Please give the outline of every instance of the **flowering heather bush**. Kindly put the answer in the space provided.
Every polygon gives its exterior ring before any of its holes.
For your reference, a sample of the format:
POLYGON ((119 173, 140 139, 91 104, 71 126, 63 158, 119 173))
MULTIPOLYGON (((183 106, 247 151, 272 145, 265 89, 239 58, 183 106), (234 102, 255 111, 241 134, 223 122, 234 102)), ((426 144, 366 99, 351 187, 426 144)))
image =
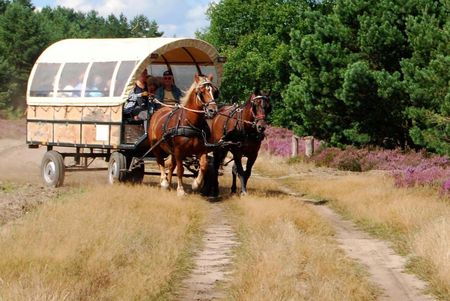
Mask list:
MULTIPOLYGON (((291 155, 292 139, 293 133, 292 131, 284 128, 272 127, 268 127, 265 132, 266 137, 263 141, 261 146, 261 150, 269 153, 273 155, 288 157, 291 155)), ((300 154, 305 154, 305 142, 303 139, 299 139, 298 152, 300 154)), ((318 150, 320 142, 315 140, 314 143, 314 149, 318 150)))
MULTIPOLYGON (((375 149, 371 150, 367 149, 360 149, 350 146, 342 150, 342 149, 332 147, 319 150, 319 142, 315 140, 314 147, 316 151, 313 157, 307 160, 314 162, 318 166, 324 166, 351 171, 386 170, 391 172, 397 186, 404 187, 408 187, 422 185, 431 185, 440 186, 443 193, 450 194, 450 159, 445 156, 439 156, 430 154, 424 151, 418 152, 410 151, 406 152, 398 149, 393 150, 375 149)), ((269 127, 266 131, 266 138, 262 144, 261 149, 274 155, 288 157, 291 153, 291 147, 293 132, 284 128, 269 127)), ((299 154, 304 154, 305 150, 305 141, 299 138, 299 154)))
POLYGON ((273 155, 281 156, 286 157, 291 154, 291 141, 293 134, 293 132, 287 129, 283 128, 272 127, 268 127, 265 131, 266 136, 261 145, 261 150, 269 153, 273 155))
POLYGON ((449 178, 443 182, 442 187, 442 192, 447 195, 449 195, 450 193, 450 178, 449 178))

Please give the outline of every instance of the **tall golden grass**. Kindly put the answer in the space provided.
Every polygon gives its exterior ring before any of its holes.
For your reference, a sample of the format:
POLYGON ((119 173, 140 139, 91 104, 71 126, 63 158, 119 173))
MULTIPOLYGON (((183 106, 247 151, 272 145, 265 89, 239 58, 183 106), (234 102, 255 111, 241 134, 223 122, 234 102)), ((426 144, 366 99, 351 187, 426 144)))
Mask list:
POLYGON ((241 241, 241 245, 236 252, 235 269, 232 280, 228 298, 234 300, 371 300, 376 299, 376 289, 369 283, 365 274, 356 264, 346 259, 344 254, 338 247, 332 237, 333 231, 325 222, 305 205, 294 199, 286 196, 268 197, 265 189, 269 186, 267 182, 253 181, 253 186, 259 192, 241 199, 235 198, 230 201, 230 207, 235 217, 234 222, 241 241))
POLYGON ((186 199, 179 199, 171 192, 165 192, 155 188, 118 186, 90 188, 88 192, 42 205, 38 210, 3 229, 0 234, 0 299, 9 300, 106 300, 167 299, 176 287, 180 278, 190 265, 190 253, 194 244, 198 243, 206 204, 199 197, 191 196, 186 199))
MULTIPOLYGON (((346 216, 354 220, 365 229, 382 238, 390 240, 400 253, 416 256, 416 260, 411 261, 410 267, 422 277, 429 281, 431 292, 444 300, 450 300, 450 204, 431 189, 423 188, 397 188, 390 176, 385 173, 377 171, 363 173, 335 172, 335 176, 323 176, 320 172, 316 173, 312 172, 297 178, 289 178, 281 180, 296 191, 318 198, 322 198, 330 201, 333 207, 346 216)), ((305 169, 305 165, 299 164, 290 164, 290 169, 305 169)), ((260 161, 259 169, 270 170, 270 166, 260 161)), ((278 164, 279 168, 288 166, 287 162, 278 164)))

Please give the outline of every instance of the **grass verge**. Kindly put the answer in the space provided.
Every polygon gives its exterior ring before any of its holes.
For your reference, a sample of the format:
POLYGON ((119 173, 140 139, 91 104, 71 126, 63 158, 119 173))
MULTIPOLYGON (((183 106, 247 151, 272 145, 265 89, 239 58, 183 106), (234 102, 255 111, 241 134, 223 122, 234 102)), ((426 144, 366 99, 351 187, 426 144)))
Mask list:
MULTIPOLYGON (((328 200, 331 206, 344 216, 353 220, 362 228, 378 237, 389 240, 400 254, 413 256, 408 265, 411 270, 429 283, 429 291, 442 300, 450 300, 450 204, 430 189, 424 188, 395 188, 392 178, 382 172, 373 171, 365 173, 333 172, 334 176, 323 176, 321 172, 312 171, 299 177, 282 179, 282 182, 298 192, 305 193, 313 197, 328 200)), ((278 169, 284 168, 304 170, 305 166, 300 163, 296 164, 278 163, 278 169)), ((258 167, 266 171, 270 171, 270 166, 263 162, 258 167)))
POLYGON ((56 202, 46 203, 17 223, 4 228, 0 233, 0 299, 13 300, 132 300, 140 299, 166 300, 174 291, 191 264, 190 259, 194 244, 199 243, 206 204, 199 197, 191 196, 186 199, 178 199, 174 193, 148 187, 114 186, 116 187, 96 187, 78 196, 60 199, 56 202))
POLYGON ((323 220, 298 200, 290 197, 270 197, 263 191, 263 187, 258 187, 261 191, 261 195, 254 194, 241 199, 237 198, 230 200, 230 209, 235 219, 233 223, 237 230, 241 243, 236 252, 235 271, 232 278, 228 296, 230 300, 376 300, 377 290, 369 282, 364 270, 355 263, 347 259, 332 237, 333 231, 323 220))

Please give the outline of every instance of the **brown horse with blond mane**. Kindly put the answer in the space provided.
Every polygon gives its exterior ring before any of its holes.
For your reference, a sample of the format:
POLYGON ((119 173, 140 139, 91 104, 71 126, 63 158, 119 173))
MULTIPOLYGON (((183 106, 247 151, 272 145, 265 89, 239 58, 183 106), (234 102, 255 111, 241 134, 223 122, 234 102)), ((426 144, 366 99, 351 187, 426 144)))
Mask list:
POLYGON ((200 75, 196 75, 193 84, 186 94, 181 100, 181 105, 177 106, 165 106, 155 112, 152 117, 149 126, 149 138, 153 153, 159 166, 161 174, 160 185, 164 188, 169 188, 171 183, 173 172, 176 166, 178 180, 177 195, 181 196, 185 195, 183 184, 183 171, 184 173, 183 160, 188 156, 196 156, 199 160, 199 170, 198 175, 191 185, 194 191, 202 186, 207 166, 207 140, 209 137, 209 128, 205 118, 212 118, 217 112, 217 106, 215 100, 218 90, 212 83, 212 75, 207 77, 200 75), (167 178, 165 172, 164 159, 167 155, 171 155, 171 163, 167 178))

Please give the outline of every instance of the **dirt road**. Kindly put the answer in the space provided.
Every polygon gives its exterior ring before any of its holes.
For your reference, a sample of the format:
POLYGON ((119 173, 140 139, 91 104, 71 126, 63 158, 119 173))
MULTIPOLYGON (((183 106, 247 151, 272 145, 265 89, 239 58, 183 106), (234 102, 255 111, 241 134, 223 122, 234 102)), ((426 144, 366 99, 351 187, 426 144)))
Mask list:
POLYGON ((285 193, 296 196, 302 201, 310 205, 315 211, 332 225, 336 232, 336 238, 343 249, 349 257, 362 263, 368 269, 372 282, 382 289, 382 294, 379 299, 383 301, 387 300, 394 301, 400 300, 405 301, 428 301, 435 300, 433 297, 423 294, 427 284, 412 274, 405 273, 406 258, 400 256, 391 248, 387 242, 374 238, 365 232, 357 229, 354 223, 343 218, 328 207, 315 200, 305 198, 291 190, 288 186, 280 186, 285 193))
POLYGON ((177 300, 199 300, 206 301, 223 299, 225 296, 223 292, 224 285, 230 272, 233 256, 233 248, 238 244, 236 235, 224 210, 223 205, 217 203, 210 206, 209 221, 203 240, 203 246, 194 257, 194 268, 188 278, 183 281, 182 289, 177 300))

